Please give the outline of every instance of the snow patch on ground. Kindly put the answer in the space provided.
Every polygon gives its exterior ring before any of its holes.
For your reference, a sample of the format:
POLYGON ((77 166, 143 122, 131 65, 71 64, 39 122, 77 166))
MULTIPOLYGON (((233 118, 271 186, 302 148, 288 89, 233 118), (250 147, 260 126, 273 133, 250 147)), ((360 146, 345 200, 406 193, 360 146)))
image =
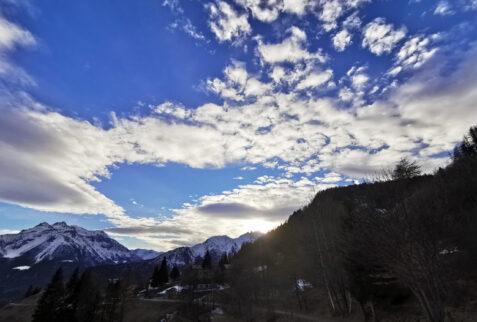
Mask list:
POLYGON ((18 267, 14 267, 13 269, 23 271, 23 270, 27 270, 30 269, 30 266, 16 266, 18 267))
POLYGON ((171 287, 170 287, 160 292, 159 294, 165 294, 169 291, 174 289, 175 290, 178 292, 181 292, 184 288, 182 286, 176 285, 171 287))

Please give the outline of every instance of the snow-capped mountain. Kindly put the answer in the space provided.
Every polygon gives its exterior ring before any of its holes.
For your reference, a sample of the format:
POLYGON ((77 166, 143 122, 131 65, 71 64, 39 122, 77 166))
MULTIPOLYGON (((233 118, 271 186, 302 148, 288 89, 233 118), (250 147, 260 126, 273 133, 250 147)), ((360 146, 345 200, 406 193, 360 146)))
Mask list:
POLYGON ((239 251, 244 243, 253 242, 263 234, 256 232, 252 232, 241 235, 237 238, 233 239, 227 236, 215 236, 208 239, 204 242, 190 247, 181 247, 164 253, 160 255, 153 260, 154 263, 159 264, 165 256, 169 266, 177 265, 178 266, 195 263, 203 258, 208 250, 213 260, 214 261, 218 261, 223 254, 226 253, 230 255, 239 251))
POLYGON ((23 265, 31 266, 41 262, 50 261, 75 263, 81 266, 89 266, 101 264, 108 264, 129 262, 140 260, 136 255, 102 231, 90 231, 77 226, 70 226, 63 222, 59 222, 52 225, 45 222, 30 229, 23 230, 17 234, 0 235, 0 258, 10 259, 23 265))
POLYGON ((143 249, 133 249, 135 250, 131 250, 131 252, 141 259, 146 260, 152 259, 162 254, 164 252, 158 252, 153 250, 143 249))

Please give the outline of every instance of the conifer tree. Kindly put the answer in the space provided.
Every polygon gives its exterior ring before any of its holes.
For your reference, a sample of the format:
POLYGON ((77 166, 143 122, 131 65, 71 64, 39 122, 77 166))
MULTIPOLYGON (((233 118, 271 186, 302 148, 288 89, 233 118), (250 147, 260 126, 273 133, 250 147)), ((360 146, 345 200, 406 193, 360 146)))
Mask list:
POLYGON ((180 272, 176 265, 175 265, 172 270, 170 274, 171 279, 174 281, 178 280, 180 276, 180 272))
POLYGON ((103 307, 103 311, 102 315, 105 317, 105 321, 114 321, 117 314, 117 308, 120 301, 121 291, 121 282, 118 278, 113 280, 109 280, 108 285, 106 290, 106 294, 103 307))
POLYGON ((150 282, 151 287, 157 287, 159 283, 159 271, 158 266, 155 266, 153 272, 151 279, 151 284, 150 282))
POLYGON ((212 261, 211 256, 208 250, 207 251, 204 257, 202 264, 202 268, 205 269, 211 269, 212 267, 212 261))
POLYGON ((60 267, 55 273, 52 278, 38 302, 34 313, 32 319, 33 322, 42 322, 46 321, 53 322, 60 322, 64 321, 64 295, 63 272, 60 267))
POLYGON ((159 268, 158 275, 158 284, 161 285, 168 283, 169 279, 169 272, 166 258, 164 257, 161 263, 160 270, 159 268))
POLYGON ((74 290, 79 279, 79 268, 76 268, 73 272, 70 278, 66 284, 66 288, 65 289, 66 293, 72 293, 74 290))
POLYGON ((454 149, 453 157, 454 161, 456 161, 476 156, 477 154, 477 126, 475 126, 470 128, 468 134, 464 136, 463 141, 458 144, 454 149))
POLYGON ((220 259, 218 265, 219 263, 219 267, 223 270, 225 269, 225 265, 229 264, 229 260, 227 254, 228 253, 224 253, 220 259))
POLYGON ((97 313, 99 306, 99 290, 96 283, 93 275, 91 271, 88 270, 83 273, 79 279, 75 289, 74 296, 75 320, 79 322, 88 322, 94 319, 97 313))
POLYGON ((64 302, 65 310, 65 318, 69 321, 74 321, 74 317, 76 309, 77 303, 77 296, 79 277, 79 270, 80 269, 76 268, 70 277, 68 281, 65 286, 65 304, 64 302))

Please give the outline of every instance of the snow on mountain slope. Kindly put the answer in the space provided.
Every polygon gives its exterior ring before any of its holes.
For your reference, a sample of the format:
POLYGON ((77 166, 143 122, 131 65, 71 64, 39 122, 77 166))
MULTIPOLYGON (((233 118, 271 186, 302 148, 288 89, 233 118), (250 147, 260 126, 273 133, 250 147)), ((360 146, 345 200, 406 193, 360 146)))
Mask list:
POLYGON ((164 252, 158 252, 153 250, 143 249, 133 249, 135 250, 131 250, 131 252, 140 258, 144 260, 147 260, 152 259, 162 254, 164 252))
POLYGON ((165 256, 170 267, 175 265, 180 266, 188 264, 192 264, 202 259, 208 250, 214 261, 218 261, 221 256, 225 253, 230 254, 238 252, 244 243, 249 242, 253 242, 263 234, 256 232, 252 232, 241 235, 237 238, 233 239, 227 236, 215 236, 208 239, 204 242, 190 247, 182 247, 167 252, 160 255, 153 260, 154 263, 159 264, 165 256))
POLYGON ((42 223, 30 229, 23 230, 17 234, 0 235, 0 257, 11 259, 18 258, 22 258, 29 261, 33 264, 49 260, 68 260, 84 265, 90 265, 105 264, 134 261, 139 259, 136 255, 132 253, 125 247, 110 237, 102 231, 90 231, 77 226, 70 226, 63 222, 52 224, 42 223))
POLYGON ((31 266, 41 262, 50 261, 65 263, 72 263, 82 266, 92 266, 102 264, 113 264, 133 262, 143 260, 152 260, 159 263, 165 256, 170 265, 179 265, 192 264, 204 257, 208 250, 215 262, 225 253, 231 254, 239 251, 245 242, 252 242, 259 237, 261 233, 247 233, 237 238, 233 239, 227 236, 215 236, 208 239, 204 242, 190 247, 181 247, 162 254, 152 250, 138 249, 131 251, 110 237, 104 231, 90 231, 77 226, 70 226, 63 222, 56 223, 52 225, 44 222, 30 229, 23 230, 17 234, 0 235, 0 259, 15 261, 11 264, 31 266))
POLYGON ((194 257, 203 257, 208 249, 210 253, 211 252, 220 253, 220 255, 224 253, 234 253, 240 250, 243 243, 248 242, 252 242, 259 237, 259 233, 247 233, 235 239, 233 239, 227 236, 215 236, 208 239, 205 242, 191 247, 191 250, 194 257))

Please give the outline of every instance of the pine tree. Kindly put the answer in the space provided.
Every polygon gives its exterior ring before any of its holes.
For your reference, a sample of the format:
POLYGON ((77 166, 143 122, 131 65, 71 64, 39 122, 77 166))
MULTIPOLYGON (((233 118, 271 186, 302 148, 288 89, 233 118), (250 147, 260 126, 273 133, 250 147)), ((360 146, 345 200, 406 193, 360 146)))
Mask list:
POLYGON ((161 263, 161 265, 158 274, 158 284, 161 285, 168 283, 169 279, 169 272, 166 258, 164 257, 161 263))
POLYGON ((151 287, 158 287, 159 281, 159 271, 158 266, 155 266, 153 272, 150 283, 151 287))
POLYGON ((106 294, 103 307, 103 311, 102 315, 105 317, 105 321, 116 321, 115 316, 116 318, 117 312, 117 307, 120 301, 121 293, 121 281, 118 279, 108 280, 108 284, 106 294))
POLYGON ((178 266, 174 266, 170 274, 171 279, 174 281, 178 280, 180 276, 180 272, 178 268, 176 267, 178 266))
POLYGON ((463 141, 458 144, 454 149, 453 159, 456 161, 466 159, 477 155, 477 126, 475 126, 470 128, 468 134, 464 136, 463 141))
POLYGON ((227 254, 228 253, 224 253, 220 259, 218 264, 221 269, 223 270, 225 269, 225 265, 229 264, 229 260, 227 254))
POLYGON ((66 290, 65 288, 66 293, 72 293, 74 290, 79 279, 79 268, 76 268, 73 272, 70 278, 66 284, 66 290))
POLYGON ((99 290, 97 286, 97 283, 91 271, 87 270, 81 276, 79 280, 75 289, 74 302, 75 314, 75 320, 79 322, 88 322, 94 319, 96 315, 99 308, 99 290))
POLYGON ((55 273, 52 278, 38 302, 37 306, 33 315, 32 320, 34 322, 42 322, 46 321, 53 322, 60 322, 64 321, 64 295, 63 272, 60 267, 55 273))
POLYGON ((202 268, 205 269, 211 269, 212 267, 212 261, 211 256, 208 250, 207 251, 204 257, 202 264, 202 268))

